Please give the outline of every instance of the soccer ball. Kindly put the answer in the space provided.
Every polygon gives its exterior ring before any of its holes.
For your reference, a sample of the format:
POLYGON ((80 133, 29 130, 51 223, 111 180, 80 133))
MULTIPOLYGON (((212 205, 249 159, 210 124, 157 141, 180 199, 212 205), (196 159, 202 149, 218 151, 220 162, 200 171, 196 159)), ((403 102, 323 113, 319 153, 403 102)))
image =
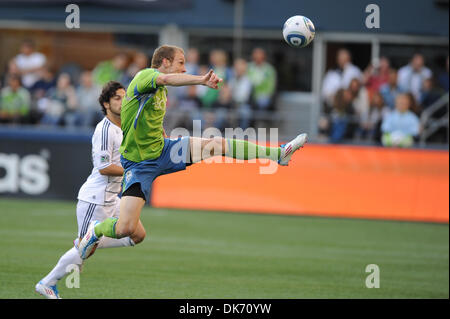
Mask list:
POLYGON ((290 18, 286 21, 283 27, 283 36, 285 40, 290 46, 298 48, 305 47, 314 40, 315 34, 315 28, 311 20, 306 17, 299 15, 290 18))

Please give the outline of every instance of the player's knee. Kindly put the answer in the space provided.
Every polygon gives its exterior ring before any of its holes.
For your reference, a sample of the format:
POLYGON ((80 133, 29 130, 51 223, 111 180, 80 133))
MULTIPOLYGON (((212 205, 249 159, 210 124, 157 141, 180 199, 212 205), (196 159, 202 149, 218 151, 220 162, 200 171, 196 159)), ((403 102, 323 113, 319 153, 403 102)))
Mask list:
POLYGON ((128 224, 116 225, 116 236, 117 238, 121 238, 125 237, 130 236, 135 232, 136 226, 130 223, 128 224))
POLYGON ((146 235, 146 232, 143 228, 141 231, 137 232, 134 233, 132 237, 131 237, 134 243, 137 244, 141 243, 145 239, 146 235))
POLYGON ((222 147, 224 142, 224 138, 219 136, 214 136, 216 137, 213 137, 214 144, 218 147, 222 147))
POLYGON ((213 146, 212 151, 213 154, 210 155, 214 155, 221 154, 224 152, 225 139, 219 136, 216 136, 212 138, 212 142, 213 146))

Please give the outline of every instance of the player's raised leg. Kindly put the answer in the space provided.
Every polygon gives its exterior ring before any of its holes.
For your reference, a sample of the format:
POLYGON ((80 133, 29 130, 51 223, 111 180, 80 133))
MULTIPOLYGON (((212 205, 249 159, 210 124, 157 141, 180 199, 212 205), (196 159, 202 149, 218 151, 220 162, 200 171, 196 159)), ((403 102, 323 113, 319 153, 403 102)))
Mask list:
POLYGON ((223 155, 227 157, 244 160, 249 160, 259 158, 269 159, 275 161, 284 166, 287 165, 291 158, 292 154, 306 143, 307 139, 307 134, 304 133, 299 135, 291 141, 279 147, 269 147, 256 144, 248 141, 236 139, 229 139, 218 137, 208 139, 196 137, 190 137, 192 159, 193 163, 215 156, 223 155))

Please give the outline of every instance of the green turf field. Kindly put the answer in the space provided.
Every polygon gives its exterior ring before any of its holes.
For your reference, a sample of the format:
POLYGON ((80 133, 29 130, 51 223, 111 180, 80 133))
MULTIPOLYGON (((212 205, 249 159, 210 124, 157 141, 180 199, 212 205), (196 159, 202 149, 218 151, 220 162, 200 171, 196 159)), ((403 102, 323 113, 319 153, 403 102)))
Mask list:
MULTIPOLYGON (((65 279, 59 286, 62 298, 449 298, 449 225, 415 223, 266 215, 170 210, 145 208, 141 218, 147 231, 147 239, 136 247, 99 250, 85 264, 79 289, 65 287, 65 279), (381 288, 376 289, 365 288, 365 266, 376 263, 380 269, 381 288)), ((0 198, 0 298, 42 298, 34 292, 34 284, 50 271, 61 255, 70 248, 76 233, 75 202, 16 200, 0 198)))

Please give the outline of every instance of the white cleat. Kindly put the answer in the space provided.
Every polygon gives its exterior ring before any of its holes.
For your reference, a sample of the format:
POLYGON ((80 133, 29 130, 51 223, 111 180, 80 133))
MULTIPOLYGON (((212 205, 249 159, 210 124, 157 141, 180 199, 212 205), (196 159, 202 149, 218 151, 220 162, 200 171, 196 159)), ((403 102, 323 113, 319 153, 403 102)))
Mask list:
POLYGON ((308 134, 304 133, 299 135, 294 139, 288 143, 287 144, 281 145, 281 155, 279 161, 278 160, 279 165, 286 166, 287 166, 294 152, 300 148, 304 147, 303 146, 307 141, 307 135, 308 134))
POLYGON ((98 245, 99 239, 95 234, 94 228, 100 222, 96 221, 92 221, 89 226, 86 233, 79 243, 78 246, 78 251, 80 255, 80 257, 84 260, 90 257, 95 251, 98 245))
POLYGON ((56 285, 52 286, 48 286, 43 284, 41 280, 35 287, 36 292, 45 297, 48 299, 62 299, 59 294, 56 285))

